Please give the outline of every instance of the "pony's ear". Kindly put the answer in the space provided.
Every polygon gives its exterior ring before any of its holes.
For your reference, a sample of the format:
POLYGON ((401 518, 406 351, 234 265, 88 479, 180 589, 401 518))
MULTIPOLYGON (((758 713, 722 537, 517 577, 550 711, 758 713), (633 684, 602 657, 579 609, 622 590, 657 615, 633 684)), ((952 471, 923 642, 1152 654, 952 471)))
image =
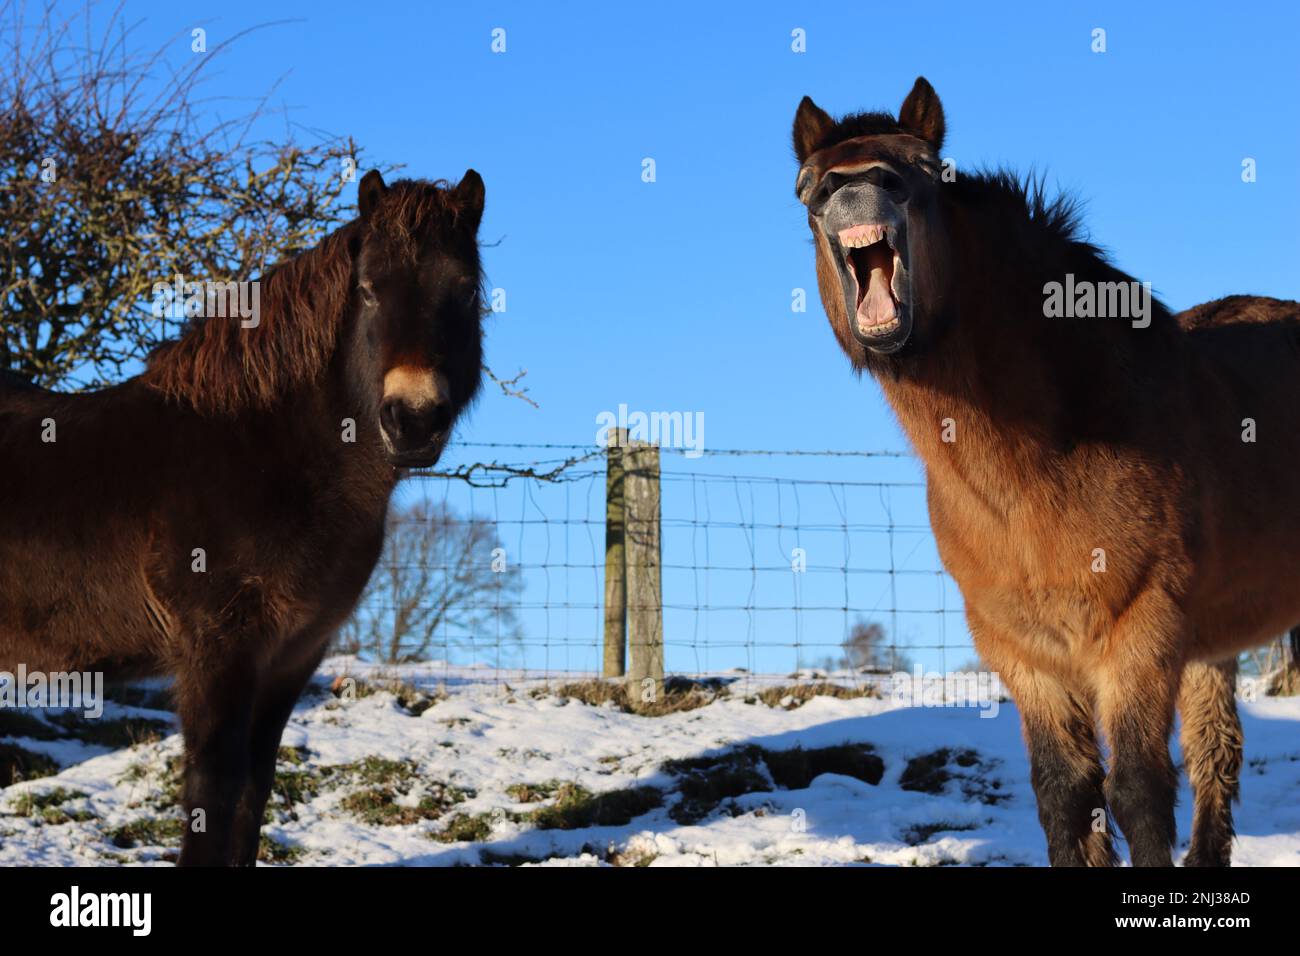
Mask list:
POLYGON ((476 234, 483 213, 485 200, 485 187, 481 177, 473 168, 467 169, 461 181, 450 191, 457 209, 456 218, 457 226, 464 228, 471 234, 476 234))
POLYGON ((810 154, 816 150, 835 125, 833 118, 814 103, 810 97, 805 96, 799 104, 793 126, 793 145, 798 162, 802 165, 810 154))
POLYGON ((942 105, 934 89, 924 77, 918 77, 912 89, 905 99, 899 111, 899 125, 928 142, 937 153, 941 150, 945 134, 946 126, 942 105))
POLYGON ((358 208, 363 219, 369 219, 387 191, 387 187, 379 170, 371 170, 362 178, 358 188, 358 208))

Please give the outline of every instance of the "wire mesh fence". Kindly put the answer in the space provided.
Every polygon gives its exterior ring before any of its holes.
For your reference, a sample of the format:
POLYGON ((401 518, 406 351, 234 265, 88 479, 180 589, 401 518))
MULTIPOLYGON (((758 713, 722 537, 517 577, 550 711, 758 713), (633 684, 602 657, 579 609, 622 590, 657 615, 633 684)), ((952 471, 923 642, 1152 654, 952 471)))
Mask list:
MULTIPOLYGON (((928 523, 923 476, 915 459, 902 453, 716 450, 694 454, 665 448, 659 481, 664 668, 669 674, 700 678, 729 675, 751 681, 827 678, 854 683, 917 667, 933 673, 975 668, 957 586, 942 569, 928 523)), ((451 676, 482 667, 497 675, 574 678, 601 674, 604 643, 606 449, 568 445, 510 446, 458 445, 453 463, 436 473, 412 476, 395 505, 391 539, 361 606, 341 639, 341 648, 380 660, 428 660, 451 676)))

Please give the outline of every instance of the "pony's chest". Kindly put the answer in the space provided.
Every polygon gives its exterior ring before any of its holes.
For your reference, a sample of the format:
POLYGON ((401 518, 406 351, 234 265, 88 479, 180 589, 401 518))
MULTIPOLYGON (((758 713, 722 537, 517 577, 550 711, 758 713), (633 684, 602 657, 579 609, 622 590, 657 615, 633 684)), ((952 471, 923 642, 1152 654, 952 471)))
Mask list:
POLYGON ((1103 631, 1111 617, 1111 585, 1123 588, 1126 575, 1108 575, 1108 559, 1113 560, 1111 541, 1086 522, 1082 524, 1067 506, 1053 506, 1051 499, 1024 498, 1007 507, 996 508, 973 492, 929 486, 931 521, 941 559, 961 590, 968 612, 989 629, 1047 654, 1068 653, 1103 631))

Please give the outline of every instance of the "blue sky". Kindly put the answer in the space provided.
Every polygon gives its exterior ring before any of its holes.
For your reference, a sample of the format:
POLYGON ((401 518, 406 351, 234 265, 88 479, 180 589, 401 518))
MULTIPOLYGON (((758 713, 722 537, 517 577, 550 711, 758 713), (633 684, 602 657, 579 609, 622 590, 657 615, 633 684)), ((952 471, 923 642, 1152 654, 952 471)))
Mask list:
MULTIPOLYGON (((488 320, 487 359, 501 374, 523 369, 539 410, 488 392, 458 435, 463 441, 590 443, 597 413, 618 408, 703 412, 712 448, 901 449, 906 445, 873 382, 852 375, 816 302, 813 258, 804 217, 794 197, 789 127, 804 93, 833 113, 898 106, 918 73, 929 78, 944 102, 950 132, 943 152, 962 169, 997 164, 1038 171, 1085 198, 1091 236, 1176 310, 1236 291, 1299 298, 1300 202, 1299 12, 1293 3, 1215 4, 1040 3, 924 5, 767 3, 709 4, 448 3, 190 2, 128 2, 145 45, 192 26, 206 27, 210 46, 232 32, 273 20, 292 20, 243 38, 211 74, 209 93, 253 97, 281 80, 275 99, 299 125, 354 137, 374 160, 404 164, 410 175, 457 178, 471 165, 485 177, 488 200, 482 231, 489 284, 507 291, 507 311, 488 320), (1257 160, 1258 182, 1241 183, 1242 158, 1257 160), (809 290, 809 311, 790 311, 794 288, 809 290), (807 52, 791 52, 791 30, 806 30, 807 52), (1091 52, 1092 29, 1106 30, 1106 53, 1091 52), (505 29, 506 53, 491 52, 492 29, 505 29), (641 181, 645 157, 656 162, 657 182, 641 181)), ((833 464, 836 475, 916 478, 908 463, 833 464)), ((744 473, 821 475, 821 465, 755 463, 744 473)), ((192 55, 178 43, 177 64, 192 55)))

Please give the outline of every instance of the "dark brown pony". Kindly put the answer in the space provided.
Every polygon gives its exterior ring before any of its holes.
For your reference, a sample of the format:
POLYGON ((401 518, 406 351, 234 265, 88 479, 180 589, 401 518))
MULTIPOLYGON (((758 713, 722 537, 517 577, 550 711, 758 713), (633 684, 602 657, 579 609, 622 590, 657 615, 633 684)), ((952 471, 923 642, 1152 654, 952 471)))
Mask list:
POLYGON ((420 181, 385 182, 373 171, 359 183, 359 217, 262 279, 260 322, 246 329, 240 319, 208 318, 155 352, 141 376, 92 395, 57 394, 0 382, 0 670, 102 671, 111 676, 172 674, 186 751, 182 864, 253 864, 282 728, 338 624, 351 612, 379 556, 388 501, 403 468, 435 463, 458 416, 477 392, 481 365, 481 272, 476 235, 484 204, 483 180, 471 169, 457 186, 420 181))
POLYGON ((897 116, 871 112, 835 120, 805 97, 793 123, 798 195, 808 208, 822 301, 836 337, 856 369, 873 373, 926 465, 931 521, 943 561, 962 589, 974 645, 1014 695, 1021 715, 1051 863, 1105 865, 1115 861, 1107 810, 1127 839, 1135 865, 1170 865, 1177 777, 1168 746, 1176 706, 1182 712, 1182 749, 1196 800, 1187 865, 1228 864, 1242 744, 1234 697, 1236 653, 1284 632, 1300 618, 1300 303, 1235 295, 1174 316, 1103 257, 1079 237, 1075 206, 1003 173, 945 175, 940 156, 946 122, 939 99, 925 79, 918 79, 897 116), (1099 758, 1098 723, 1111 748, 1108 773, 1099 758), (1058 292, 1074 289, 1064 315, 1058 292))

